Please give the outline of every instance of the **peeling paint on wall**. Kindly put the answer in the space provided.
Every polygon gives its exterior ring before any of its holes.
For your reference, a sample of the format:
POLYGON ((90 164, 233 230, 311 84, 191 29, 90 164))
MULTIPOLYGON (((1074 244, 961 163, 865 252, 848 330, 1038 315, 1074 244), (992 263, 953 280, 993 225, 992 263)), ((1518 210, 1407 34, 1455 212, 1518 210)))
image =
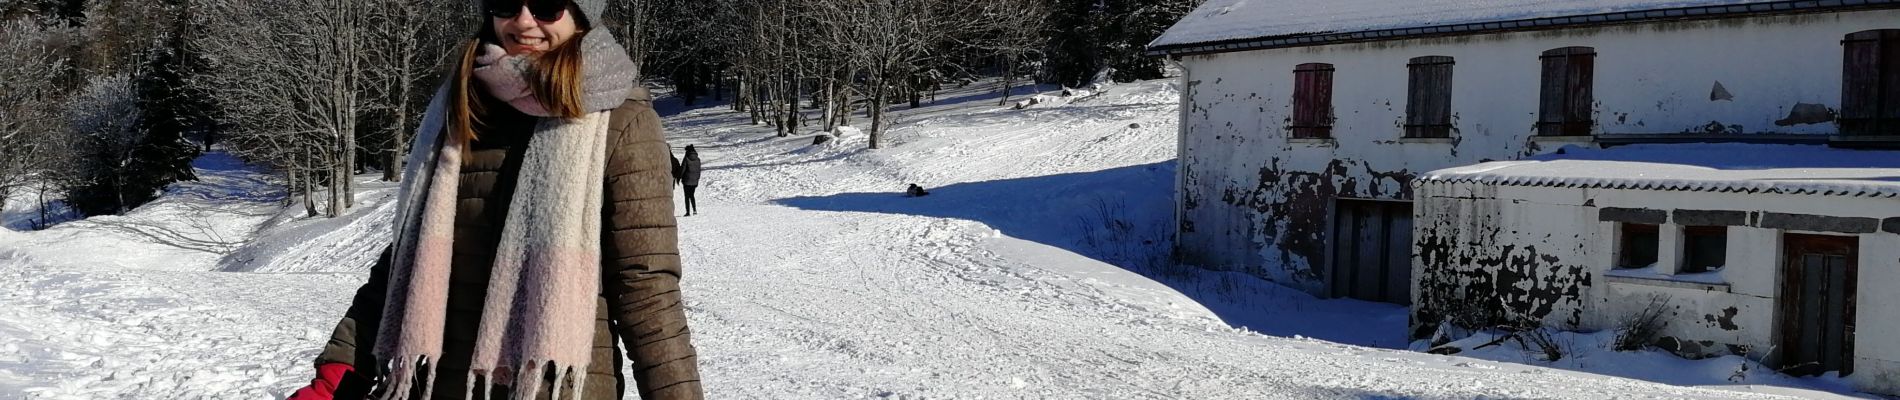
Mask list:
POLYGON ((1684 130, 1683 133, 1696 133, 1717 135, 1730 134, 1742 134, 1746 132, 1742 125, 1733 124, 1725 125, 1719 121, 1712 121, 1707 124, 1696 128, 1688 129, 1684 130))
POLYGON ((1721 83, 1720 81, 1716 81, 1711 91, 1710 97, 1710 101, 1732 101, 1734 97, 1721 83))
POLYGON ((1508 243, 1507 236, 1519 236, 1522 232, 1506 231, 1498 199, 1421 197, 1415 206, 1419 213, 1414 238, 1416 299, 1410 330, 1413 338, 1427 338, 1442 323, 1450 323, 1466 329, 1489 328, 1527 319, 1553 325, 1574 327, 1583 323, 1584 294, 1593 280, 1591 271, 1582 260, 1572 259, 1581 249, 1557 251, 1535 245, 1508 243))
POLYGON ((1735 307, 1729 307, 1722 310, 1720 315, 1704 315, 1705 320, 1724 330, 1733 331, 1740 329, 1735 323, 1734 318, 1740 311, 1735 307))
POLYGON ((1836 118, 1836 111, 1824 105, 1819 104, 1799 103, 1794 106, 1786 118, 1775 121, 1776 126, 1789 126, 1809 124, 1832 123, 1836 118))

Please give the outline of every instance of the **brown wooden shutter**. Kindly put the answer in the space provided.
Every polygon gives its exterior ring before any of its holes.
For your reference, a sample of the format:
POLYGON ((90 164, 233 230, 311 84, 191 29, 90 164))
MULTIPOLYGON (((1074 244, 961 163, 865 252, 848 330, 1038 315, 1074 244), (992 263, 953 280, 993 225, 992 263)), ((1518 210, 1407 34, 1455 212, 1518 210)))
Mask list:
POLYGON ((1844 62, 1841 111, 1837 120, 1841 135, 1900 135, 1900 29, 1866 31, 1849 34, 1843 42, 1844 62))
POLYGON ((1585 136, 1590 134, 1593 124, 1593 99, 1594 49, 1589 47, 1565 47, 1544 52, 1541 57, 1543 65, 1538 128, 1538 135, 1553 136, 1585 136))
POLYGON ((1292 125, 1294 138, 1330 138, 1333 121, 1332 98, 1332 77, 1334 69, 1331 64, 1319 63, 1297 65, 1295 72, 1294 112, 1292 125))
POLYGON ((1567 136, 1586 136, 1591 134, 1591 129, 1594 124, 1593 117, 1593 84, 1595 51, 1589 48, 1573 48, 1573 52, 1568 57, 1570 64, 1567 93, 1568 97, 1565 107, 1567 115, 1563 134, 1567 136))
POLYGON ((1453 58, 1445 56, 1425 56, 1412 59, 1409 64, 1410 80, 1408 93, 1407 118, 1405 137, 1416 138, 1450 138, 1451 122, 1451 94, 1453 58))
POLYGON ((1539 118, 1537 125, 1539 135, 1548 136, 1557 136, 1561 134, 1565 116, 1563 109, 1564 99, 1566 98, 1564 80, 1567 73, 1568 58, 1563 56, 1553 56, 1553 50, 1545 52, 1541 57, 1542 65, 1540 92, 1539 118))

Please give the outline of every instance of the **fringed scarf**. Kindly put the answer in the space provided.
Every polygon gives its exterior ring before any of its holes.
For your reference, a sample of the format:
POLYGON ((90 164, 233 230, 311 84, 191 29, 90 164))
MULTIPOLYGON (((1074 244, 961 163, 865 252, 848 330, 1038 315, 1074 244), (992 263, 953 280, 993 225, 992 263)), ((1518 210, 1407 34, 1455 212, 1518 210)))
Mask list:
MULTIPOLYGON (((610 111, 619 106, 633 86, 633 63, 608 32, 598 29, 583 36, 584 116, 573 119, 549 118, 527 87, 526 78, 532 59, 504 55, 499 46, 486 46, 474 74, 489 95, 505 100, 527 114, 540 117, 523 160, 487 288, 468 380, 463 399, 479 391, 492 399, 495 384, 512 387, 505 398, 531 399, 540 391, 545 375, 554 375, 553 399, 580 398, 591 354, 599 284, 602 194, 610 111)), ((447 85, 431 102, 409 154, 399 195, 394 258, 375 354, 388 367, 381 391, 385 399, 433 398, 436 367, 442 355, 461 158, 468 142, 446 132, 447 85)))

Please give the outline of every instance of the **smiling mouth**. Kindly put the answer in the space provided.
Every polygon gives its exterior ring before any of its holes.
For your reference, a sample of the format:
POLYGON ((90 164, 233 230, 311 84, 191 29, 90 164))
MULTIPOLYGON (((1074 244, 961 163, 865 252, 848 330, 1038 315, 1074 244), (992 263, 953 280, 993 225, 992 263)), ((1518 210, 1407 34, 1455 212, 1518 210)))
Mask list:
POLYGON ((537 37, 526 37, 517 35, 513 37, 513 41, 521 48, 536 48, 545 43, 547 38, 537 37))

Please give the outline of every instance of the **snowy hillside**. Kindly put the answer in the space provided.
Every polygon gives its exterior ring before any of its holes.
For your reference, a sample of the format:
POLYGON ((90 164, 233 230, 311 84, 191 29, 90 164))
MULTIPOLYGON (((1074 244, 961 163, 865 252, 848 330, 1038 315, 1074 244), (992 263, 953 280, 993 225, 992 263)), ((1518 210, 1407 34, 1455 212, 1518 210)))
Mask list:
MULTIPOLYGON (((698 215, 681 219, 685 297, 709 397, 722 399, 951 398, 1233 398, 1241 399, 1380 398, 1781 398, 1747 391, 1820 395, 1807 389, 1732 385, 1714 361, 1655 365, 1698 370, 1676 373, 1670 384, 1720 386, 1733 390, 1674 386, 1569 370, 1403 350, 1404 308, 1351 301, 1321 300, 1243 276, 1177 270, 1166 266, 1179 92, 1172 81, 1152 81, 1061 95, 1047 92, 1025 110, 1000 105, 980 86, 948 93, 923 109, 898 111, 884 150, 865 150, 862 132, 816 147, 809 136, 779 138, 722 107, 687 110, 663 102, 674 147, 696 144, 707 159, 698 215), (931 190, 927 198, 901 196, 911 182, 931 190)), ((123 217, 92 218, 37 232, 0 232, 0 399, 278 399, 309 379, 310 363, 385 239, 391 188, 365 178, 358 209, 342 219, 305 219, 300 208, 284 209, 263 175, 216 154, 198 164, 203 181, 177 184, 159 201, 123 217)), ((1592 363, 1587 356, 1559 367, 1588 371, 1633 362, 1657 363, 1661 354, 1636 353, 1592 363)), ((1478 356, 1521 363, 1520 355, 1498 350, 1478 356)), ((1777 385, 1808 385, 1807 381, 1767 381, 1777 385)))

